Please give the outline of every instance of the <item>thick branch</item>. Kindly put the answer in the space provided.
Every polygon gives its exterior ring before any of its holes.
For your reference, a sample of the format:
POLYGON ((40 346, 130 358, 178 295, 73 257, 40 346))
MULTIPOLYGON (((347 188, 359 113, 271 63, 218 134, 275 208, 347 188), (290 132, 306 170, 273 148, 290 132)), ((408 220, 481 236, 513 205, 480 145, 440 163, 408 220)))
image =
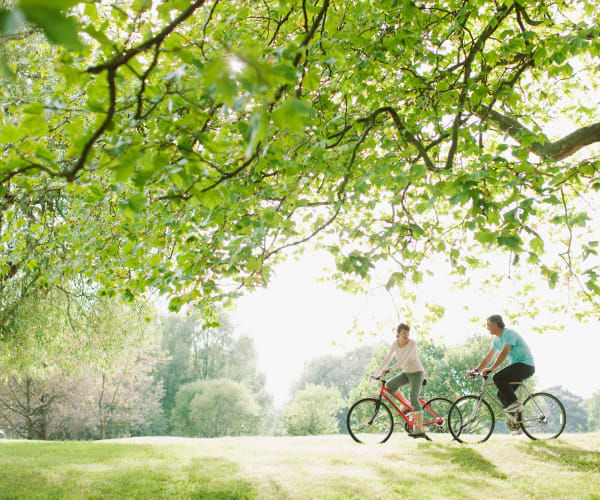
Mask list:
MULTIPOLYGON (((551 159, 556 161, 564 159, 574 154, 581 149, 591 144, 600 142, 600 122, 581 128, 554 142, 547 140, 542 142, 536 141, 529 145, 523 147, 532 153, 545 160, 551 159)), ((534 135, 529 129, 512 117, 504 115, 499 112, 483 106, 476 114, 481 118, 490 120, 501 130, 520 143, 523 137, 534 135)))
POLYGON ((205 0, 197 0, 191 5, 154 37, 131 49, 119 54, 113 59, 103 64, 91 67, 87 69, 88 73, 98 74, 106 70, 113 70, 125 64, 138 54, 156 45, 160 45, 169 34, 174 31, 177 26, 183 22, 195 12, 195 11, 204 4, 205 0))

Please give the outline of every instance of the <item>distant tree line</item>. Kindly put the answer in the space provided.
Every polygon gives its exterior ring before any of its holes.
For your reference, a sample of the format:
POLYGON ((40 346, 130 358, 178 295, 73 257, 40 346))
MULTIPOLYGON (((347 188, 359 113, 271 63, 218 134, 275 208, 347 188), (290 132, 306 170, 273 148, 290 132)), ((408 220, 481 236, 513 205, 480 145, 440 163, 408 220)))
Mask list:
POLYGON ((14 328, 24 330, 11 337, 9 329, 3 329, 0 345, 0 427, 10 437, 30 439, 102 439, 128 436, 169 434, 208 437, 227 435, 242 435, 278 432, 277 413, 265 388, 265 376, 258 370, 256 349, 249 337, 236 337, 225 312, 210 325, 193 314, 171 314, 160 319, 150 310, 123 304, 111 298, 65 293, 49 295, 34 295, 15 312, 14 328), (25 348, 28 355, 18 356, 25 348))
MULTIPOLYGON (((299 378, 292 386, 292 400, 281 410, 274 407, 271 395, 267 392, 265 375, 259 370, 257 354, 252 339, 235 335, 234 327, 224 311, 210 323, 192 311, 160 317, 147 307, 138 306, 73 288, 60 293, 33 294, 14 311, 10 324, 2 329, 0 341, 0 427, 8 437, 31 439, 102 439, 129 436, 166 434, 193 437, 256 435, 310 435, 346 432, 345 416, 350 405, 358 398, 378 393, 379 385, 368 380, 386 354, 387 346, 366 345, 340 355, 319 356, 307 361, 299 378), (19 329, 18 335, 10 335, 14 329, 19 329)), ((489 337, 473 336, 461 345, 447 346, 440 342, 422 339, 419 344, 420 355, 426 368, 428 382, 423 391, 423 398, 442 396, 452 399, 477 389, 478 381, 465 378, 465 371, 475 366, 489 346, 489 337)), ((546 389, 559 397, 567 410, 567 432, 600 431, 600 389, 587 401, 559 386, 546 389)), ((534 377, 530 384, 538 386, 534 377)))

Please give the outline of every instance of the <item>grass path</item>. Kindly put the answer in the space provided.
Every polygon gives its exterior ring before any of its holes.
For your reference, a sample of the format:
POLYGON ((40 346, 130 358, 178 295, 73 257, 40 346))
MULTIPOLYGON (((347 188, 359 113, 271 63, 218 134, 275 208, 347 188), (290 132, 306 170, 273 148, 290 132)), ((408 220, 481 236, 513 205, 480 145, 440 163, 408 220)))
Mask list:
POLYGON ((478 445, 459 445, 442 436, 432 443, 412 440, 403 433, 397 433, 385 445, 373 446, 358 445, 347 436, 222 438, 218 439, 140 438, 99 442, 31 442, 0 440, 0 499, 72 498, 281 499, 489 499, 600 499, 600 434, 570 434, 550 442, 533 442, 524 437, 495 435, 486 443, 478 445))

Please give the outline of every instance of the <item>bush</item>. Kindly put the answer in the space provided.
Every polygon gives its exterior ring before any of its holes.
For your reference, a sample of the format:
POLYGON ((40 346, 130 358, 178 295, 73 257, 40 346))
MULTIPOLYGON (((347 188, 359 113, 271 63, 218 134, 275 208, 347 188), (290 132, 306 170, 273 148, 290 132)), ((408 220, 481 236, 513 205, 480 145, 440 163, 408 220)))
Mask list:
POLYGON ((216 379, 204 381, 198 381, 182 386, 175 398, 176 404, 172 414, 173 429, 175 434, 193 437, 210 437, 251 435, 256 434, 260 424, 259 413, 259 407, 251 394, 243 385, 228 379, 216 379))
POLYGON ((287 434, 292 436, 307 435, 332 434, 339 433, 338 421, 336 417, 337 411, 345 405, 340 392, 337 388, 333 388, 311 384, 304 389, 296 392, 294 400, 284 411, 284 424, 287 434))

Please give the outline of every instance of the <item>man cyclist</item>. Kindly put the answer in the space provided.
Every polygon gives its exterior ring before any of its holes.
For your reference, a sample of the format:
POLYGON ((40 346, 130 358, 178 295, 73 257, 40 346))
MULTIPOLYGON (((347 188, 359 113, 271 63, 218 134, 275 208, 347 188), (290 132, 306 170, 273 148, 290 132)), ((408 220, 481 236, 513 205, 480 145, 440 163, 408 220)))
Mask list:
POLYGON ((506 328, 501 315, 492 315, 487 320, 487 329, 494 338, 490 350, 475 370, 468 371, 466 375, 471 376, 474 372, 479 372, 484 376, 493 371, 508 357, 511 364, 493 375, 493 380, 498 389, 497 395, 504 408, 504 412, 515 413, 520 411, 522 407, 516 396, 515 391, 518 385, 512 386, 513 382, 520 382, 532 376, 535 372, 534 361, 530 349, 522 337, 516 331, 506 328), (490 367, 490 363, 495 356, 497 357, 490 367))

